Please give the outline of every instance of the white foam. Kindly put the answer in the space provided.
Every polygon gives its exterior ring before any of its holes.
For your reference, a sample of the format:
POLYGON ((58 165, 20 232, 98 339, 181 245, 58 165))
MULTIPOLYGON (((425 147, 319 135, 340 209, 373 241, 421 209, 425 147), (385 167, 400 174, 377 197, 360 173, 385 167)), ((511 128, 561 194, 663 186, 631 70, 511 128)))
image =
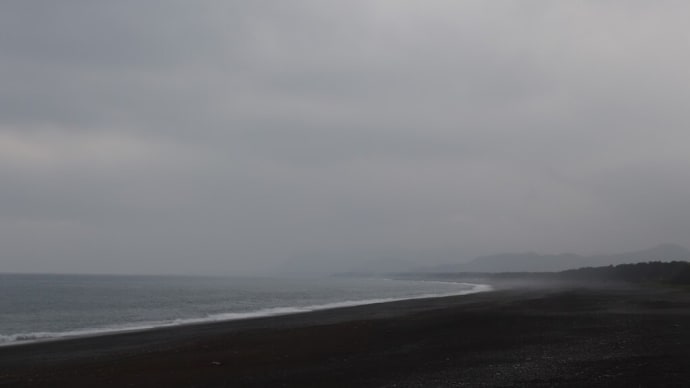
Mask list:
POLYGON ((304 306, 270 308, 247 312, 223 313, 209 315, 205 317, 179 319, 168 321, 144 322, 96 328, 89 328, 58 332, 43 332, 21 333, 6 335, 0 334, 0 346, 6 346, 24 344, 32 342, 65 339, 79 337, 101 335, 183 325, 237 320, 272 316, 285 315, 315 311, 398 301, 465 295, 493 290, 490 285, 465 283, 458 283, 470 287, 470 289, 449 293, 424 294, 405 297, 342 301, 324 304, 304 306))

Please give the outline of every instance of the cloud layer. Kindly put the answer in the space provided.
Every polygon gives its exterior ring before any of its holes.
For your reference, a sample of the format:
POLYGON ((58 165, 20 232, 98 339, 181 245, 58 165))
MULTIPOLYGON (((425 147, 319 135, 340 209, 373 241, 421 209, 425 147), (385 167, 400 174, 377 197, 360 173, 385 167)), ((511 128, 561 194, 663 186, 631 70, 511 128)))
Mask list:
POLYGON ((170 273, 235 273, 271 268, 294 257, 397 256, 422 263, 440 257, 464 259, 504 251, 571 251, 584 254, 636 249, 667 241, 690 245, 690 113, 690 54, 686 22, 690 9, 686 3, 629 1, 560 3, 545 1, 293 1, 289 2, 153 1, 85 2, 6 1, 0 7, 0 180, 0 244, 3 248, 0 271, 170 273))

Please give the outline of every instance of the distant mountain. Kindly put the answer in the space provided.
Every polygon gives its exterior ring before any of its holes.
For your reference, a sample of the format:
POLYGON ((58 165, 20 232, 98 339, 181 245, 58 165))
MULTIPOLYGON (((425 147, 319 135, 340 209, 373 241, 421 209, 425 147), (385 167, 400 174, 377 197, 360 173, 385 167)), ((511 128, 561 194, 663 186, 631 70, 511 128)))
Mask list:
POLYGON ((455 271, 426 273, 414 272, 396 274, 397 278, 404 279, 477 282, 488 282, 492 284, 549 285, 564 285, 619 284, 623 283, 642 284, 661 284, 690 285, 690 261, 672 261, 666 262, 652 261, 647 262, 589 267, 553 272, 525 272, 521 271, 493 272, 459 272, 455 271))
POLYGON ((653 261, 690 261, 690 250, 676 244, 663 244, 649 249, 626 253, 610 255, 582 256, 574 254, 541 254, 533 253, 511 254, 503 254, 479 257, 467 263, 445 265, 425 269, 425 272, 551 272, 586 267, 593 267, 653 261))
POLYGON ((307 276, 339 273, 378 274, 407 272, 426 273, 471 272, 555 272, 572 269, 654 261, 690 261, 690 250, 676 244, 662 244, 647 250, 610 255, 585 256, 570 254, 511 253, 479 257, 471 261, 462 263, 440 264, 436 263, 448 263, 448 257, 454 256, 449 253, 430 253, 426 254, 416 253, 357 252, 348 254, 306 254, 286 260, 274 271, 282 275, 307 276), (420 262, 430 263, 420 269, 420 262))

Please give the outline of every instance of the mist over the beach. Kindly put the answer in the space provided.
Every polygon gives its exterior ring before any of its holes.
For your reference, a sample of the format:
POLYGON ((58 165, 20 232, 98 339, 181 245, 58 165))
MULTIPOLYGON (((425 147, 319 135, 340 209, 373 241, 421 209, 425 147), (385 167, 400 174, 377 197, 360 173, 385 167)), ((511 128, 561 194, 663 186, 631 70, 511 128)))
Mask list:
POLYGON ((574 253, 585 256, 637 251, 668 242, 690 247, 690 130, 690 88, 687 22, 690 4, 679 2, 424 1, 416 2, 366 0, 341 2, 7 1, 0 3, 0 247, 0 272, 236 274, 289 269, 298 273, 326 261, 343 270, 363 260, 399 260, 414 266, 428 266, 506 252, 574 253))

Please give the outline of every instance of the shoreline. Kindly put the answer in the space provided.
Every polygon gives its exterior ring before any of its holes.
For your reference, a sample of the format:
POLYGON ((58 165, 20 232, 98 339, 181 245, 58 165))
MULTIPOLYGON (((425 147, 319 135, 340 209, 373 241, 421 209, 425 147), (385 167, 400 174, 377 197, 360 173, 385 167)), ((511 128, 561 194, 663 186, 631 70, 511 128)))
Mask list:
POLYGON ((423 281, 460 284, 471 288, 457 292, 438 294, 425 294, 407 297, 395 297, 358 300, 349 300, 316 305, 279 307, 260 309, 255 311, 220 313, 201 318, 179 318, 172 321, 135 322, 130 324, 122 324, 121 327, 82 328, 59 332, 43 332, 21 333, 2 335, 0 337, 38 337, 25 340, 11 340, 0 342, 0 348, 79 339, 138 332, 187 326, 203 325, 207 324, 228 322, 269 317, 275 317, 352 307, 421 299, 442 298, 454 296, 461 296, 490 291, 494 289, 491 285, 456 281, 419 280, 423 281))
POLYGON ((484 386, 507 385, 549 386, 562 385, 627 386, 682 385, 690 378, 690 293, 683 290, 631 287, 604 288, 580 287, 502 289, 462 296, 400 301, 286 315, 165 328, 67 340, 35 343, 0 348, 0 386, 195 386, 199 387, 322 386, 484 386))

